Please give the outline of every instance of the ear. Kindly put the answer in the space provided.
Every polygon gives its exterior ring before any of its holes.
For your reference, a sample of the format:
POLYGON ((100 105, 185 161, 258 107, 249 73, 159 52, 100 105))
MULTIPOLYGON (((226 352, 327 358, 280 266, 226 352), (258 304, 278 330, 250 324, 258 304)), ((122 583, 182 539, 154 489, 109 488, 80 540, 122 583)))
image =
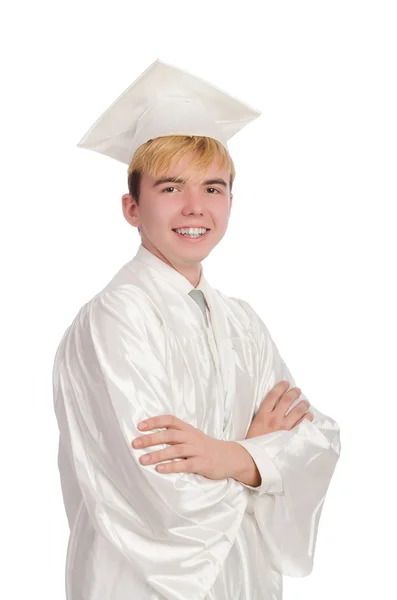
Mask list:
POLYGON ((123 194, 121 199, 122 203, 122 209, 124 217, 132 226, 137 227, 140 225, 139 220, 138 207, 135 202, 131 194, 127 193, 123 194))

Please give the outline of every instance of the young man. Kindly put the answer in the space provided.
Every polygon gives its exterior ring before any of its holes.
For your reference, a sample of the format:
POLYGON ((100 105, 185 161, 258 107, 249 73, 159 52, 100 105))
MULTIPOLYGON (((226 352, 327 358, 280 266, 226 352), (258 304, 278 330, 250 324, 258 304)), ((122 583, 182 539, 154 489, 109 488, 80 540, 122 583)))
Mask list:
POLYGON ((127 163, 129 192, 121 200, 126 220, 140 231, 141 244, 135 257, 124 265, 104 288, 82 307, 61 339, 55 358, 53 376, 55 410, 60 431, 59 464, 64 502, 71 531, 66 564, 67 600, 281 600, 283 575, 302 576, 311 573, 318 525, 325 495, 340 453, 339 429, 335 421, 315 409, 296 386, 264 323, 247 302, 221 294, 204 278, 202 262, 225 235, 232 204, 232 188, 235 170, 225 142, 259 113, 197 78, 157 61, 97 121, 80 144, 127 163))

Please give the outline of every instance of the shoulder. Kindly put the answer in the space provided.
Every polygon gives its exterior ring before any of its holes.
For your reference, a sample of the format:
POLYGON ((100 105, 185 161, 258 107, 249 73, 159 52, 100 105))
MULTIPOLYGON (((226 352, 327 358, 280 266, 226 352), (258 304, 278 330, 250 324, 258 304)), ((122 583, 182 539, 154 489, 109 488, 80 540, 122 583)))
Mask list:
POLYGON ((159 311, 152 299, 142 288, 133 284, 123 284, 96 295, 84 308, 84 312, 87 316, 91 324, 105 333, 107 328, 112 328, 116 335, 120 333, 155 342, 163 326, 163 322, 159 311))
POLYGON ((133 336, 147 340, 153 335, 153 331, 161 329, 162 323, 150 298, 141 288, 133 284, 123 284, 112 288, 103 290, 82 305, 63 335, 58 348, 63 345, 68 337, 74 337, 81 340, 92 338, 110 338, 120 334, 133 336))

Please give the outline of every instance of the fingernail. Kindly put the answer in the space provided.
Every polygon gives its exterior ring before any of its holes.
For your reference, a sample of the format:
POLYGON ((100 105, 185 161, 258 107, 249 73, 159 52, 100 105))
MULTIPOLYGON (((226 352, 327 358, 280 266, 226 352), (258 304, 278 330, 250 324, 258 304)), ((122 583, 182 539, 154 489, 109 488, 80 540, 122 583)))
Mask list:
POLYGON ((137 426, 141 429, 146 429, 147 427, 147 423, 143 422, 141 423, 137 426))

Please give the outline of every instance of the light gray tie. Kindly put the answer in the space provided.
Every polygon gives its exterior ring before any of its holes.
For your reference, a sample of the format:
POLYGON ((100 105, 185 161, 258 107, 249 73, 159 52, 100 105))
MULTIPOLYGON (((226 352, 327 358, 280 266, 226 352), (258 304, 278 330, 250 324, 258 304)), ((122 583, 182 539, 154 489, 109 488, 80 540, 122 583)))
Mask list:
POLYGON ((206 306, 206 303, 204 295, 202 291, 197 289, 193 289, 189 294, 192 298, 197 304, 200 308, 203 313, 207 326, 208 324, 208 318, 206 306))

